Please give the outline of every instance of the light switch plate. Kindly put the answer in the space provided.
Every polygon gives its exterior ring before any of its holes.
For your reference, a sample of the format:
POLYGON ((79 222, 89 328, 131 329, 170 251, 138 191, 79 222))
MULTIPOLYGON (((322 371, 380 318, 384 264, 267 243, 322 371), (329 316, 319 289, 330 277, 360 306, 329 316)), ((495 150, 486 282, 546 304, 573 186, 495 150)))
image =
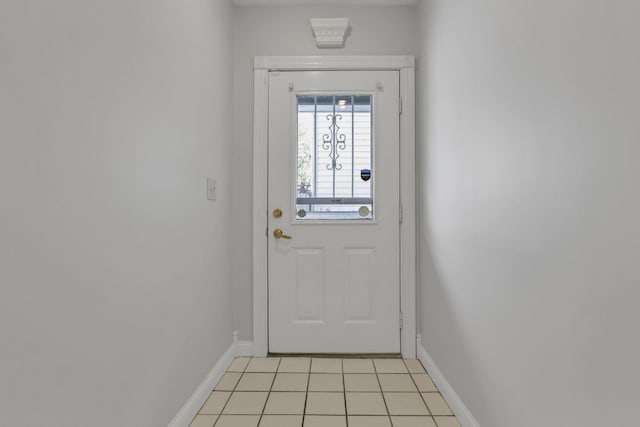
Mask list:
POLYGON ((207 199, 213 201, 215 201, 217 196, 217 184, 215 179, 208 177, 207 180, 207 199))

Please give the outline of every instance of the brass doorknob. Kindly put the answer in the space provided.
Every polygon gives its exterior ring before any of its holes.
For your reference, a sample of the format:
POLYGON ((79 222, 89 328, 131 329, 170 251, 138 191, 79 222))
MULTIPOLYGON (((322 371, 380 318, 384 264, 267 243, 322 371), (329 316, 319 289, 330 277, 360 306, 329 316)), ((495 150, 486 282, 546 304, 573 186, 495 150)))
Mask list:
POLYGON ((292 239, 292 237, 288 235, 285 235, 283 231, 280 229, 275 229, 273 233, 273 236, 278 239, 281 238, 288 239, 292 239))

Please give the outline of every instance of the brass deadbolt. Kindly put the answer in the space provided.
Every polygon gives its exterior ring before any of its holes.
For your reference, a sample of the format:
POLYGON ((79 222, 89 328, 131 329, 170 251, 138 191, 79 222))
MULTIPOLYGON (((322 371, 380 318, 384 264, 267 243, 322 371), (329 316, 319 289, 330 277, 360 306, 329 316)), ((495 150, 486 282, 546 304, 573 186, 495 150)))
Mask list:
POLYGON ((279 209, 277 207, 274 211, 273 209, 273 217, 278 218, 282 217, 283 212, 279 209))

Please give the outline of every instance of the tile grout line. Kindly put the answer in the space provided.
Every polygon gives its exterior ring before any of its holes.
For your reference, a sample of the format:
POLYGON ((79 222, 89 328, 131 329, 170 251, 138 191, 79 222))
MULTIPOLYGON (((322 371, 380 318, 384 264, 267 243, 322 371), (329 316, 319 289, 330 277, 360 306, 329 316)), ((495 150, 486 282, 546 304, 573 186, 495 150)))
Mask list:
POLYGON ((374 359, 370 359, 373 365, 376 378, 377 381, 380 388, 380 393, 383 399, 384 405, 385 403, 385 408, 387 412, 387 416, 389 420, 389 422, 393 427, 393 422, 391 418, 391 416, 386 400, 380 380, 377 368, 374 359))
MULTIPOLYGON (((233 388, 220 411, 213 426, 212 427, 216 426, 220 420, 223 414, 224 410, 231 399, 231 398, 236 391, 237 387, 245 373, 246 369, 250 362, 252 358, 251 357, 241 372, 241 374, 233 388)), ((225 371, 225 374, 229 372, 230 371, 225 371)), ((217 387, 217 383, 216 385, 215 387, 217 387)), ((235 357, 234 360, 235 362, 235 357)), ((214 389, 215 392, 215 388, 214 389)))
MULTIPOLYGON (((454 415, 450 415, 444 416, 440 415, 437 417, 449 417, 454 419, 459 425, 459 423, 456 416, 454 415)), ((435 415, 434 418, 434 422, 436 425, 436 427, 440 427, 440 425, 436 419, 435 420, 435 415)))
MULTIPOLYGON (((436 390, 432 391, 421 392, 419 389, 420 397, 424 402, 428 409, 430 414, 434 421, 437 427, 439 427, 439 424, 435 418, 437 416, 448 416, 452 417, 457 421, 457 417, 450 407, 448 408, 452 415, 434 415, 431 409, 424 398, 423 394, 438 394, 442 399, 442 394, 435 383, 434 384, 430 373, 426 369, 418 359, 418 361, 428 377, 430 379, 436 390)), ((448 407, 448 404, 445 400, 445 402, 448 407)), ((413 380, 413 374, 412 377, 413 380)), ((417 387, 417 382, 416 385, 417 387)))
MULTIPOLYGON (((437 386, 433 381, 433 379, 431 375, 424 366, 421 361, 418 360, 423 369, 428 377, 430 379, 436 390, 437 391, 425 392, 424 393, 437 394, 444 399, 441 392, 437 386)), ((443 416, 441 415, 434 415, 431 409, 424 399, 423 393, 424 392, 420 392, 421 397, 425 403, 437 427, 439 427, 439 423, 437 421, 435 417, 438 416, 443 416)), ((445 403, 449 409, 452 415, 445 415, 450 416, 458 423, 458 418, 445 400, 445 403)))
POLYGON ((259 416, 258 422, 256 426, 257 427, 259 426, 261 422, 264 415, 264 412, 269 401, 272 391, 271 391, 275 382, 275 381, 279 367, 282 362, 281 356, 278 360, 278 364, 277 364, 272 382, 270 387, 269 388, 265 402, 262 410, 259 416))
POLYGON ((307 405, 309 394, 310 379, 311 371, 311 367, 313 359, 309 357, 309 364, 307 374, 307 382, 305 396, 305 402, 303 408, 302 418, 302 422, 301 426, 304 426, 305 422, 306 415, 307 405))
MULTIPOLYGON (((435 418, 434 418, 431 410, 424 399, 424 398, 421 391, 416 382, 413 376, 413 374, 407 365, 404 359, 402 359, 403 363, 407 369, 408 372, 412 382, 416 388, 416 389, 421 400, 425 405, 429 414, 429 416, 433 422, 436 427, 437 427, 437 424, 435 418)), ((435 386, 437 390, 437 388, 434 383, 434 388, 435 386)), ((425 371, 426 374, 426 369, 423 368, 425 371)))
POLYGON ((343 397, 345 413, 345 419, 346 427, 349 427, 349 420, 347 408, 346 393, 345 373, 344 370, 344 359, 341 358, 340 360, 343 391, 343 397))

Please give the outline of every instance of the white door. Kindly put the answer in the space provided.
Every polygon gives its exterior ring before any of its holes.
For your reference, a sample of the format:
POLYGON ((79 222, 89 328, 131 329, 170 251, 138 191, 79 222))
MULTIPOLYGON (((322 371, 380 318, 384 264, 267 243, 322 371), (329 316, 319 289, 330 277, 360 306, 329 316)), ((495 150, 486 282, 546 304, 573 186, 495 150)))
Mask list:
POLYGON ((269 77, 269 118, 268 233, 269 351, 277 353, 400 353, 399 202, 399 73, 395 71, 306 71, 302 72, 270 72, 269 77))

